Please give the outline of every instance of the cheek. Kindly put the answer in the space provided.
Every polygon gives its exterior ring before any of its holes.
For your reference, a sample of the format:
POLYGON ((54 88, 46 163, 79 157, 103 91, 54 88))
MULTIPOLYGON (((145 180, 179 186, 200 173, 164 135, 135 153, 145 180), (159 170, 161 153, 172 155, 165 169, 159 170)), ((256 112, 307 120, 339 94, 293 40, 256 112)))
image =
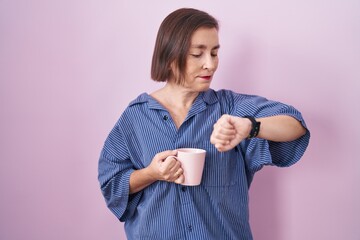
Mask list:
POLYGON ((187 75, 193 75, 198 73, 202 68, 201 64, 198 64, 200 63, 194 61, 190 61, 189 63, 188 61, 187 70, 186 72, 189 74, 187 75))
POLYGON ((216 57, 215 64, 216 68, 217 68, 219 63, 219 59, 217 58, 216 57))

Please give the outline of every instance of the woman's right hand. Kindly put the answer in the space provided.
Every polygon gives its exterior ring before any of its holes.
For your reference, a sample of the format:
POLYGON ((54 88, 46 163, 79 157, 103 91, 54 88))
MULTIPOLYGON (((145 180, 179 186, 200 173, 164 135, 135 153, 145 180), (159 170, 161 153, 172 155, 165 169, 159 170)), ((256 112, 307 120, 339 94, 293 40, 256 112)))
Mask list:
POLYGON ((174 158, 170 157, 171 156, 176 156, 177 152, 176 150, 167 150, 169 151, 164 151, 159 153, 155 155, 150 164, 147 168, 148 169, 148 173, 156 180, 164 181, 173 182, 180 184, 184 181, 183 169, 181 167, 181 163, 174 158))

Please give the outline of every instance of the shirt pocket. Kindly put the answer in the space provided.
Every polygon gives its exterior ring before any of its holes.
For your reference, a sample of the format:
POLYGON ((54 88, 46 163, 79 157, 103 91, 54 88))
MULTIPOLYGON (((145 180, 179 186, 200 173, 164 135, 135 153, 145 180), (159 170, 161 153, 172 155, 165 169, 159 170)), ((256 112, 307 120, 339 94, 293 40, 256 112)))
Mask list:
POLYGON ((202 144, 202 148, 206 150, 206 156, 203 174, 202 179, 202 185, 207 186, 214 186, 225 187, 237 184, 244 174, 245 177, 244 164, 241 154, 239 153, 237 149, 230 150, 226 152, 220 152, 209 142, 211 141, 207 141, 202 144))

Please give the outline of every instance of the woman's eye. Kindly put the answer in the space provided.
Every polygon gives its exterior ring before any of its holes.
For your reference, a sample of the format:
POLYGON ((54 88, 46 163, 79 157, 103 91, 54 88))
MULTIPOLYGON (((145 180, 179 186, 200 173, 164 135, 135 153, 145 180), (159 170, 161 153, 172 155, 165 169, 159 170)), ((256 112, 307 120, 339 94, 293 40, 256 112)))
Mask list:
POLYGON ((190 55, 196 58, 202 57, 200 56, 203 54, 192 54, 190 55))
MULTIPOLYGON (((193 57, 198 58, 202 57, 203 53, 198 53, 200 54, 189 54, 193 57)), ((211 57, 216 57, 219 55, 216 53, 211 53, 211 57)))

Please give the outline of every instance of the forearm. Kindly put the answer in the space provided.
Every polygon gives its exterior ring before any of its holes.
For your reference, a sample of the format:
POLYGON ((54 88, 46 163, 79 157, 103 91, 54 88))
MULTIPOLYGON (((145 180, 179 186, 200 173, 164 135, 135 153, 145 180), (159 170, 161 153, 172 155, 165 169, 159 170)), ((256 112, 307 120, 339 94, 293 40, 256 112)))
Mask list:
POLYGON ((306 130, 301 124, 298 120, 290 116, 282 115, 278 115, 280 116, 275 116, 255 119, 260 122, 261 122, 260 131, 257 137, 260 138, 272 141, 281 142, 292 141, 297 139, 305 134, 306 130))
POLYGON ((152 177, 153 176, 149 173, 149 169, 147 168, 143 168, 145 169, 135 170, 130 176, 130 184, 129 182, 130 188, 130 194, 138 192, 142 190, 156 181, 156 179, 152 177))

